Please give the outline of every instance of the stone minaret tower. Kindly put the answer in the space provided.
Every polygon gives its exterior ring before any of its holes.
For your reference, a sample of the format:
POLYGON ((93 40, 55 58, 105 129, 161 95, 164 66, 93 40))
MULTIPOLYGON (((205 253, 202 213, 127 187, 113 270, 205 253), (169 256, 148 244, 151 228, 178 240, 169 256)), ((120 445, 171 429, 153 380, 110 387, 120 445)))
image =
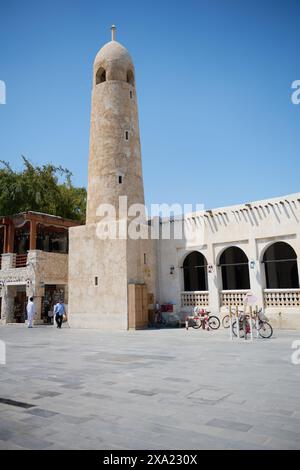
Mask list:
POLYGON ((112 40, 105 45, 97 54, 94 62, 91 119, 88 192, 87 213, 87 224, 96 222, 100 219, 96 215, 97 208, 102 203, 112 204, 118 212, 119 196, 127 195, 128 199, 128 206, 134 203, 144 204, 144 195, 141 162, 141 152, 136 91, 135 86, 135 72, 132 60, 127 50, 115 40, 115 26, 112 26, 112 40))
POLYGON ((155 240, 128 237, 100 238, 98 229, 104 215, 96 212, 102 204, 110 204, 114 206, 118 227, 124 227, 124 220, 130 224, 134 221, 123 212, 119 214, 119 196, 126 196, 128 209, 133 204, 144 204, 144 195, 141 164, 141 154, 134 67, 131 57, 125 48, 115 40, 115 27, 112 26, 112 40, 99 51, 94 62, 91 120, 87 216, 86 225, 69 229, 69 295, 68 316, 70 326, 76 328, 116 329, 139 328, 148 324, 148 300, 155 292, 156 258, 155 240))

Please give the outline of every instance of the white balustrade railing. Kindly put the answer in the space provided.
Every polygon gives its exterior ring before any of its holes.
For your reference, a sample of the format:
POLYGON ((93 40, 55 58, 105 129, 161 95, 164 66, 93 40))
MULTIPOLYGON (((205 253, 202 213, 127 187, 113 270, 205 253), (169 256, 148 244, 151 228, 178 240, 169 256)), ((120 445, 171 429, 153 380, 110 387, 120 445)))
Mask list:
MULTIPOLYGON (((300 289, 264 289, 264 304, 265 308, 274 308, 278 307, 295 308, 300 307, 300 289)), ((197 306, 202 307, 209 307, 209 291, 183 291, 181 294, 181 307, 193 307, 197 306)), ((220 292, 221 300, 221 306, 243 306, 245 296, 250 290, 224 290, 220 292)))
POLYGON ((209 292, 207 291, 184 291, 182 292, 181 293, 181 306, 184 307, 193 307, 197 306, 202 307, 208 307, 209 305, 209 292))
POLYGON ((222 291, 221 292, 221 306, 242 306, 244 305, 244 301, 245 295, 250 291, 248 290, 224 290, 222 291))
POLYGON ((264 289, 264 304, 266 308, 287 307, 293 308, 294 307, 300 307, 300 289, 264 289))

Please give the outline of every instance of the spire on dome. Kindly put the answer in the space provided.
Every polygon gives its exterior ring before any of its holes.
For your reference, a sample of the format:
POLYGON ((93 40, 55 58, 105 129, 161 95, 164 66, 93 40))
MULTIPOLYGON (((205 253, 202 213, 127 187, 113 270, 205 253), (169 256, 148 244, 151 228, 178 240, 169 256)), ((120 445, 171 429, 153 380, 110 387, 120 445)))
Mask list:
POLYGON ((116 27, 117 26, 113 25, 111 27, 111 40, 114 41, 115 41, 116 35, 116 27))

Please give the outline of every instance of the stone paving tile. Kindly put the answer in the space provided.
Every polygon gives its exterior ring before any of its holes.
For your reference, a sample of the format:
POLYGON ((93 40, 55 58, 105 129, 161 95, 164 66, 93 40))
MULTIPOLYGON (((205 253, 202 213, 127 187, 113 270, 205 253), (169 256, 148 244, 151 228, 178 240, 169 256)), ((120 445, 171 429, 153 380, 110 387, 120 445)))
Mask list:
POLYGON ((244 432, 246 432, 253 427, 247 424, 243 423, 218 419, 214 419, 206 423, 208 426, 212 426, 216 427, 223 428, 230 430, 234 430, 244 432))
POLYGON ((177 384, 180 383, 189 383, 190 381, 190 379, 186 379, 179 377, 165 377, 164 380, 165 380, 177 383, 177 384))
POLYGON ((202 388, 200 389, 195 391, 190 394, 187 395, 186 399, 192 401, 196 403, 204 403, 213 405, 224 399, 228 398, 232 394, 228 393, 223 392, 225 391, 220 390, 216 390, 210 389, 202 388))
POLYGON ((25 436, 21 436, 20 434, 19 436, 15 436, 10 439, 10 442, 24 448, 34 450, 40 450, 47 449, 51 444, 51 443, 45 440, 39 439, 35 437, 25 436))
POLYGON ((15 434, 11 431, 6 429, 0 429, 0 440, 5 441, 7 441, 11 439, 14 435, 15 434))
POLYGON ((61 395, 61 392, 47 391, 41 391, 32 399, 34 400, 47 397, 56 397, 61 395))
POLYGON ((39 408, 36 408, 29 410, 28 413, 31 414, 44 418, 48 418, 53 416, 57 414, 55 412, 39 408))
MULTIPOLYGON (((57 451, 57 450, 61 451, 59 450, 71 450, 70 448, 66 448, 62 443, 61 445, 57 443, 53 443, 51 444, 47 447, 47 451, 53 450, 57 451)), ((72 449, 75 450, 77 450, 77 448, 72 449)))
POLYGON ((181 392, 178 390, 176 390, 164 388, 161 388, 157 387, 159 388, 154 388, 153 391, 154 394, 174 395, 177 395, 181 392))
POLYGON ((255 432, 279 439, 290 442, 298 442, 300 448, 300 430, 297 431, 299 432, 295 432, 288 430, 287 430, 282 427, 277 428, 271 425, 263 424, 258 425, 260 426, 254 426, 253 428, 253 432, 255 432))
POLYGON ((0 450, 27 450, 27 449, 23 447, 13 443, 14 442, 11 442, 0 440, 0 450))
POLYGON ((75 384, 65 384, 67 385, 62 385, 63 388, 74 390, 79 390, 83 388, 84 387, 83 385, 75 384))
POLYGON ((1 419, 0 424, 0 431, 6 432, 6 431, 14 433, 18 432, 19 433, 25 433, 32 430, 33 426, 27 423, 25 423, 20 420, 19 421, 15 420, 10 420, 7 418, 5 419, 1 419))
POLYGON ((149 390, 144 390, 132 389, 134 390, 130 390, 129 393, 130 393, 143 396, 153 396, 157 394, 157 392, 149 390))
POLYGON ((43 417, 35 416, 26 414, 26 415, 20 418, 20 423, 24 423, 26 425, 31 425, 37 429, 41 429, 40 428, 45 426, 45 418, 43 417))
POLYGON ((268 445, 268 447, 266 447, 266 445, 255 444, 251 444, 251 442, 247 441, 230 441, 230 443, 228 443, 225 449, 226 450, 262 450, 260 451, 267 450, 267 448, 273 448, 272 447, 271 445, 268 445))
POLYGON ((63 422, 64 423, 72 424, 76 425, 84 423, 92 419, 92 417, 87 416, 83 417, 73 416, 62 414, 57 414, 59 415, 55 416, 55 424, 56 422, 59 426, 59 423, 63 422))
POLYGON ((266 448, 273 450, 299 450, 299 443, 288 441, 278 438, 270 437, 272 438, 269 438, 266 444, 266 448))
POLYGON ((110 399, 110 396, 108 395, 92 392, 88 392, 80 394, 82 395, 80 396, 84 397, 91 398, 102 399, 110 399))

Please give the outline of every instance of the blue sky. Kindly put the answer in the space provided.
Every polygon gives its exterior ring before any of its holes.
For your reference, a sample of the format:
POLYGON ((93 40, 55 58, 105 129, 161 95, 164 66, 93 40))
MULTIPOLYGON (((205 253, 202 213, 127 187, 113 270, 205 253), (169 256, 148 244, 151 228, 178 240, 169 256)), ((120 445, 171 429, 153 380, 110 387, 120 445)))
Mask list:
POLYGON ((35 163, 52 162, 67 167, 73 172, 75 185, 86 185, 87 175, 92 64, 98 49, 110 39, 110 25, 117 24, 117 38, 131 53, 136 69, 145 189, 147 203, 204 203, 206 208, 210 208, 286 194, 299 191, 300 107, 291 103, 291 83, 300 78, 300 41, 299 36, 300 0, 255 1, 235 0, 134 1, 71 0, 31 1, 1 0, 0 5, 0 79, 7 83, 7 105, 0 105, 0 157, 19 169, 21 153, 35 163))

